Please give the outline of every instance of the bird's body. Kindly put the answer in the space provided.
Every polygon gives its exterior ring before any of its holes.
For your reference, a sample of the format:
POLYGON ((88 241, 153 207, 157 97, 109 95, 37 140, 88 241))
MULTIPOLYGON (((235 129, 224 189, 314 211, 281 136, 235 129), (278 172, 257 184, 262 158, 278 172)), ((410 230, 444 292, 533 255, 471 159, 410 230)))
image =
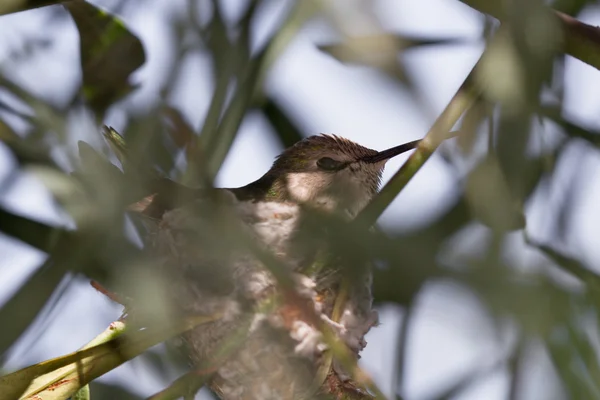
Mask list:
POLYGON ((159 221, 151 237, 151 249, 168 286, 167 291, 177 313, 211 315, 222 313, 220 320, 198 327, 184 336, 191 359, 198 369, 212 369, 211 387, 225 399, 282 399, 311 398, 319 387, 328 392, 351 390, 359 398, 367 398, 367 394, 356 389, 346 371, 335 363, 320 378, 318 373, 326 363, 324 352, 327 347, 321 331, 323 322, 357 356, 365 345, 364 336, 377 321, 377 315, 372 306, 370 271, 363 264, 351 280, 347 279, 346 259, 327 244, 335 232, 326 221, 335 221, 338 227, 352 219, 377 192, 385 161, 407 149, 399 147, 382 152, 371 150, 345 139, 322 135, 304 139, 282 153, 263 177, 244 187, 217 191, 214 196, 203 196, 187 189, 182 203, 175 207, 158 207, 168 204, 156 195, 145 202, 142 207, 159 221), (273 273, 278 267, 290 281, 281 280, 273 273), (349 282, 346 298, 338 301, 343 286, 349 282), (252 251, 253 247, 268 254, 267 259, 252 251), (227 354, 226 348, 236 348, 227 354))

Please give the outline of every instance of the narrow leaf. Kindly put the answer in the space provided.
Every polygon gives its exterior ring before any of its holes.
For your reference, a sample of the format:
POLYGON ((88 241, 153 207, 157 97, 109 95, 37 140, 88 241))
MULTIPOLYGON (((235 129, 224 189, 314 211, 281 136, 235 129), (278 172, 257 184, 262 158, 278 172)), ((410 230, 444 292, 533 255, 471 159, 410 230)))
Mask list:
POLYGON ((122 322, 115 322, 104 332, 79 351, 30 366, 0 378, 0 400, 13 399, 19 396, 23 399, 29 398, 44 399, 67 399, 92 380, 104 374, 138 355, 149 348, 173 336, 193 328, 201 324, 222 318, 220 314, 208 316, 195 316, 184 319, 168 327, 150 327, 143 330, 125 334, 126 325, 122 322))
POLYGON ((134 87, 129 82, 129 76, 145 62, 145 53, 141 41, 125 27, 123 23, 115 17, 82 0, 68 2, 64 4, 74 20, 80 35, 81 64, 83 79, 82 86, 83 94, 89 105, 100 115, 115 101, 132 91, 134 87))

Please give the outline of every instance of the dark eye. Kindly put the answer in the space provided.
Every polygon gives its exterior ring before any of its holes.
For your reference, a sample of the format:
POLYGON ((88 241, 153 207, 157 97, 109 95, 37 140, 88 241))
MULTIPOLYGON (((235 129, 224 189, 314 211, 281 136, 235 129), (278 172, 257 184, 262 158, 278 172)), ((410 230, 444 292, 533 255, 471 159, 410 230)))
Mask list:
POLYGON ((322 169, 325 170, 330 171, 334 171, 342 169, 345 165, 343 162, 337 161, 331 158, 327 157, 322 157, 324 158, 320 158, 317 162, 317 166, 322 169))

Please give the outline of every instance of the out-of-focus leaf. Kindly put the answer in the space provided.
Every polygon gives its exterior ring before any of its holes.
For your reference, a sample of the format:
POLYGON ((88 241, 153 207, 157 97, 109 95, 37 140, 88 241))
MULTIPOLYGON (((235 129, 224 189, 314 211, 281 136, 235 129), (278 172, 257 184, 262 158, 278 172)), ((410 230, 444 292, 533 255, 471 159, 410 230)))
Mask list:
POLYGON ((0 120, 0 142, 10 150, 18 163, 22 165, 31 164, 43 165, 57 168, 56 164, 49 155, 49 151, 43 143, 34 143, 31 141, 25 140, 18 136, 10 127, 0 120))
POLYGON ((187 373, 176 380, 166 388, 148 398, 148 400, 174 400, 183 397, 193 395, 198 392, 215 369, 219 364, 230 358, 232 354, 239 350, 241 345, 245 342, 250 328, 252 318, 246 318, 240 326, 226 337, 221 339, 221 341, 213 351, 213 353, 206 357, 202 364, 195 369, 187 373))
POLYGON ((71 400, 90 400, 91 398, 90 389, 89 385, 86 385, 80 389, 72 396, 71 400))
POLYGON ((82 271, 91 277, 103 281, 107 280, 107 266, 115 268, 139 254, 139 250, 121 235, 108 238, 74 232, 70 232, 19 216, 0 208, 0 231, 45 252, 50 253, 50 257, 0 310, 0 321, 11 321, 0 336, 0 352, 4 353, 18 337, 31 323, 42 308, 65 275, 67 271, 82 271))
POLYGON ((471 216, 467 202, 464 198, 459 198, 439 220, 429 226, 411 233, 398 235, 389 241, 377 240, 377 242, 384 245, 383 254, 387 255, 388 268, 374 268, 373 293, 375 302, 391 302, 403 305, 409 304, 426 280, 444 275, 438 267, 437 259, 438 254, 430 250, 439 248, 445 240, 449 238, 471 221, 471 216), (416 264, 420 268, 414 268, 416 264))
POLYGON ((78 141, 78 147, 81 166, 77 173, 78 176, 87 178, 87 182, 90 190, 106 193, 106 188, 112 183, 116 189, 124 185, 124 179, 123 174, 120 169, 113 164, 104 156, 100 154, 86 142, 78 141))
POLYGON ((430 398, 432 400, 449 400, 457 398, 465 391, 482 380, 499 371, 504 364, 503 362, 499 362, 488 367, 478 367, 470 371, 462 376, 436 395, 430 398))
POLYGON ((527 243, 531 246, 536 248, 542 252, 557 264, 558 266, 579 279, 589 286, 592 290, 600 290, 600 275, 585 266, 579 261, 572 257, 570 257, 547 245, 535 242, 529 236, 525 236, 527 243))
POLYGON ((33 117, 27 118, 28 122, 32 124, 39 129, 44 132, 50 131, 59 132, 65 131, 65 118, 62 112, 47 102, 40 99, 19 85, 15 83, 0 73, 0 87, 3 88, 13 95, 31 109, 30 113, 33 117))
MULTIPOLYGON (((205 152, 210 149, 210 153, 206 153, 207 160, 206 165, 207 171, 206 175, 212 180, 218 171, 235 137, 248 108, 253 100, 257 95, 263 83, 264 76, 274 61, 278 57, 304 24, 313 14, 315 6, 310 0, 302 2, 297 2, 285 21, 260 52, 254 58, 250 60, 245 70, 235 93, 221 120, 218 129, 213 137, 219 140, 205 141, 211 138, 200 134, 200 149, 205 152)), ((189 168, 197 168, 197 164, 190 164, 189 168)))
POLYGON ((127 162, 128 158, 127 149, 126 143, 124 138, 114 129, 112 127, 104 126, 103 131, 103 135, 107 141, 110 147, 115 154, 121 165, 126 172, 127 170, 127 162))
POLYGON ((12 213, 0 207, 0 231, 40 250, 44 251, 48 251, 56 244, 58 238, 67 233, 61 229, 50 226, 12 213))
POLYGON ((179 110, 173 107, 165 106, 162 111, 164 116, 167 118, 168 126, 168 132, 175 143, 180 148, 186 147, 196 135, 195 131, 185 119, 185 118, 179 110))
POLYGON ((568 398, 577 399, 593 399, 600 397, 600 391, 590 378, 590 371, 586 369, 586 366, 578 356, 573 341, 573 330, 566 326, 562 325, 555 328, 555 332, 546 339, 546 346, 549 352, 550 357, 559 376, 568 398))
POLYGON ((552 8, 556 10, 572 16, 577 16, 582 9, 588 5, 598 4, 595 0, 555 0, 551 2, 552 8))
MULTIPOLYGON (((54 399, 61 398, 60 393, 63 389, 65 385, 69 385, 73 378, 67 379, 74 371, 74 365, 66 365, 43 375, 34 375, 36 372, 35 368, 30 367, 16 372, 10 375, 18 374, 23 371, 28 371, 33 375, 28 385, 21 398, 34 398, 37 396, 42 399, 54 399), (52 396, 57 394, 57 398, 52 396)), ((117 321, 110 324, 107 329, 79 350, 82 351, 108 342, 121 336, 126 330, 126 324, 121 321, 117 321)), ((75 366, 75 373, 81 373, 83 366, 81 362, 75 366)), ((24 378, 28 374, 23 374, 24 378)), ((23 379, 24 383, 28 379, 23 379)), ((2 381, 0 377, 0 386, 2 381)), ((36 366, 43 364, 42 362, 36 366)))
POLYGON ((110 400, 114 399, 123 400, 143 400, 143 398, 131 392, 124 387, 119 386, 119 385, 100 382, 98 380, 94 380, 94 381, 90 383, 90 390, 93 394, 92 399, 95 400, 110 400))
POLYGON ((123 334, 126 328, 125 324, 121 322, 113 323, 108 329, 79 351, 60 357, 45 361, 4 376, 0 378, 0 399, 13 399, 19 396, 23 399, 46 399, 50 400, 67 399, 83 386, 92 380, 115 368, 153 346, 173 336, 193 328, 201 324, 222 318, 220 314, 208 316, 198 316, 188 317, 167 327, 149 327, 143 330, 123 334))
POLYGON ((351 37, 347 37, 342 43, 338 43, 319 45, 318 49, 329 54, 338 60, 345 63, 352 63, 364 65, 385 67, 389 63, 396 63, 398 56, 402 51, 430 46, 468 44, 473 40, 462 38, 429 38, 397 34, 385 33, 373 35, 351 37))
POLYGON ((293 120, 286 113, 286 111, 273 99, 268 96, 262 107, 262 111, 274 129, 277 137, 285 148, 289 147, 303 139, 303 136, 301 130, 293 120))
POLYGON ((573 349, 573 356, 575 357, 583 363, 585 370, 582 375, 589 382, 588 384, 596 394, 596 398, 600 396, 600 365, 598 361, 598 350, 594 345, 595 342, 590 341, 590 337, 586 335, 585 328, 580 325, 582 324, 578 321, 568 325, 571 342, 573 349))
POLYGON ((454 275, 455 280, 462 283, 479 296, 494 318, 504 318, 508 316, 515 319, 525 334, 544 335, 553 330, 557 324, 561 324, 571 318, 573 303, 585 301, 586 295, 572 292, 557 284, 541 273, 524 273, 520 274, 504 265, 500 265, 491 269, 489 263, 481 263, 477 266, 473 260, 474 268, 456 274, 448 271, 448 275, 454 275))
POLYGON ((562 116, 560 110, 552 107, 547 107, 540 110, 541 115, 547 117, 560 126, 561 126, 565 134, 571 137, 582 139, 595 147, 600 148, 600 132, 584 127, 562 116))
POLYGON ((525 226, 525 218, 517 200, 513 198, 509 188, 497 162, 493 156, 489 156, 470 173, 467 179, 465 193, 466 197, 470 204, 474 214, 481 222, 495 230, 503 231, 521 229, 525 226))
POLYGON ((473 149, 479 130, 486 117, 491 118, 490 105, 482 100, 477 102, 468 110, 466 112, 463 118, 461 126, 461 134, 457 136, 457 143, 461 151, 466 154, 470 154, 473 149))
POLYGON ((57 265, 53 260, 48 260, 34 272, 34 273, 0 309, 0 320, 5 322, 0 337, 0 355, 4 356, 6 351, 20 336, 30 325, 50 298, 52 294, 66 274, 66 270, 57 265))
POLYGON ((5 0, 0 3, 0 15, 18 12, 41 7, 63 3, 71 0, 5 0))
POLYGON ((83 0, 76 0, 63 4, 74 19, 79 32, 82 73, 83 77, 82 88, 83 94, 90 106, 96 111, 99 118, 110 104, 132 91, 134 87, 129 82, 129 76, 145 62, 145 55, 143 46, 140 40, 128 30, 120 20, 83 0))

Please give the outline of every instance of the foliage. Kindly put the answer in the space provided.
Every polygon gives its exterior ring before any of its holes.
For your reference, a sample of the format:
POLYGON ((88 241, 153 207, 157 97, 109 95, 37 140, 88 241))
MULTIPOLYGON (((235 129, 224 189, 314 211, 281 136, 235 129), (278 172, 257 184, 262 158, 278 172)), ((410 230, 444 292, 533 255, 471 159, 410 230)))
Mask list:
MULTIPOLYGON (((556 177, 555 169, 569 143, 580 142, 598 150, 600 134, 562 115, 561 63, 567 53, 599 69, 600 31, 573 19, 588 3, 584 1, 555 1, 556 12, 540 1, 515 2, 462 0, 465 4, 499 19, 485 35, 487 49, 410 158, 350 227, 338 230, 333 244, 361 259, 379 260, 383 266, 375 270, 374 294, 376 303, 393 303, 413 312, 418 294, 430 282, 452 281, 477 297, 500 332, 508 325, 516 338, 505 356, 491 367, 456 380, 434 398, 452 398, 502 366, 511 372, 513 398, 528 371, 520 366, 528 348, 540 343, 550 357, 565 393, 571 398, 596 398, 600 390, 597 337, 600 277, 588 263, 560 250, 561 231, 543 244, 529 237, 526 208, 556 177), (403 233, 369 229, 444 141, 456 135, 457 150, 447 161, 472 160, 474 166, 463 176, 461 194, 444 214, 426 226, 403 233), (543 265, 524 266, 508 260, 503 253, 510 234, 521 231, 531 249, 544 255, 543 265), (484 227, 490 238, 474 255, 447 247, 472 226, 484 227), (550 123, 562 131, 560 140, 544 151, 530 153, 528 145, 534 137, 546 134, 550 123), (544 43, 531 39, 534 29, 553 33, 544 37, 544 43), (524 267, 532 267, 535 272, 523 273, 524 267), (450 134, 459 121, 461 129, 450 134)), ((47 258, 0 309, 0 353, 5 355, 36 318, 43 319, 68 276, 84 276, 118 289, 135 276, 143 286, 144 266, 149 261, 124 230, 126 206, 156 192, 173 190, 169 177, 190 186, 210 188, 246 116, 257 112, 266 118, 279 143, 287 147, 309 133, 293 117, 293 111, 265 89, 268 72, 307 23, 321 17, 340 34, 341 40, 322 44, 319 49, 344 63, 365 65, 398 83, 398 89, 421 105, 420 96, 400 55, 425 46, 465 45, 461 38, 407 37, 389 32, 359 37, 347 35, 335 12, 320 1, 296 1, 286 12, 275 32, 256 50, 251 37, 268 1, 250 1, 238 21, 227 20, 217 0, 211 2, 210 18, 198 19, 197 1, 189 0, 186 16, 173 21, 177 57, 158 99, 143 111, 129 112, 122 130, 101 127, 107 115, 137 92, 132 76, 146 60, 142 41, 114 14, 83 0, 62 1, 62 9, 72 17, 80 39, 81 83, 67 103, 60 105, 40 98, 1 72, 0 87, 11 99, 0 99, 0 138, 21 171, 32 175, 44 183, 75 228, 56 226, 27 218, 0 205, 0 232, 47 254, 47 258), (197 50, 211 57, 214 91, 202 125, 195 128, 169 99, 184 59, 197 50), (83 135, 69 128, 69 118, 83 111, 99 134, 78 143, 76 152, 71 144, 83 135)), ((90 398, 88 382, 191 325, 190 321, 178 321, 163 332, 136 331, 124 342, 100 340, 92 347, 0 377, 0 399, 31 398, 66 399, 84 386, 77 398, 90 398), (88 375, 85 369, 92 360, 103 367, 88 375), (67 382, 60 391, 48 392, 52 384, 67 382)), ((398 391, 402 390, 409 324, 398 332, 398 391)), ((23 11, 59 2, 16 0, 0 6, 0 14, 23 11)), ((187 374, 153 398, 174 398, 191 385, 187 374)), ((268 253, 259 256, 284 286, 290 280, 268 253)), ((575 202, 567 200, 558 214, 549 216, 563 222, 575 202)), ((336 357, 344 358, 343 350, 330 341, 336 357)), ((91 394, 113 389, 91 385, 91 394)), ((375 394, 382 396, 366 377, 362 378, 375 394)), ((204 383, 191 376, 192 386, 204 383)), ((201 316, 195 324, 215 316, 201 316)))

